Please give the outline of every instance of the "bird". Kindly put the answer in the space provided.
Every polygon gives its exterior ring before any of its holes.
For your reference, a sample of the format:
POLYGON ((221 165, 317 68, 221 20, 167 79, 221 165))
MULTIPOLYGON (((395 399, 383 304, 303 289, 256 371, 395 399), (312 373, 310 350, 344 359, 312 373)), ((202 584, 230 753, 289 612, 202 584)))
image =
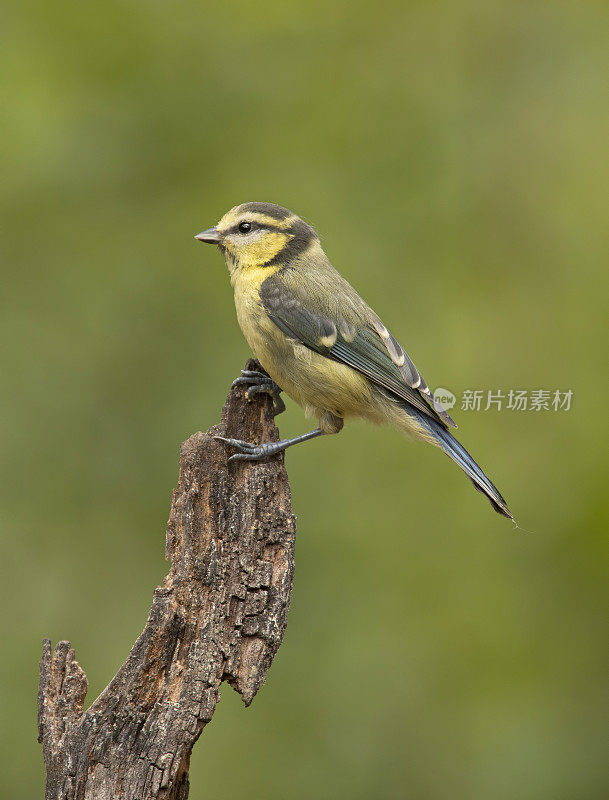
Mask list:
POLYGON ((229 210, 216 225, 194 236, 199 241, 217 246, 225 258, 232 284, 238 321, 247 342, 263 369, 243 371, 233 384, 248 384, 247 397, 263 391, 273 396, 275 414, 286 409, 279 393, 284 392, 319 422, 316 428, 297 437, 259 444, 218 436, 236 450, 228 461, 254 461, 267 458, 294 445, 319 436, 339 433, 346 419, 362 418, 377 424, 390 424, 412 437, 437 446, 462 469, 478 491, 485 495, 495 511, 513 521, 513 516, 499 491, 449 429, 457 426, 445 409, 438 403, 421 374, 402 346, 346 279, 331 265, 314 228, 285 207, 265 202, 246 202, 229 210))

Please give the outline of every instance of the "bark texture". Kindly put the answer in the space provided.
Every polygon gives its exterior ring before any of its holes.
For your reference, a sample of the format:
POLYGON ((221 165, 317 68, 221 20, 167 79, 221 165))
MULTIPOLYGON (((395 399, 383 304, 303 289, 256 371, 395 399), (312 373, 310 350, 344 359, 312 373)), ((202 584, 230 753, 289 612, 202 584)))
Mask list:
MULTIPOLYGON (((53 651, 49 640, 44 641, 38 697, 38 727, 47 773, 46 800, 143 800, 165 798, 184 800, 189 792, 188 772, 191 749, 215 710, 222 681, 228 681, 248 706, 265 679, 266 673, 281 643, 286 626, 294 568, 295 520, 292 514, 290 491, 282 454, 262 463, 242 462, 226 464, 232 450, 212 436, 216 434, 258 442, 278 439, 269 396, 258 395, 246 403, 242 386, 230 391, 219 425, 190 437, 181 447, 179 481, 173 495, 166 537, 166 554, 172 566, 161 587, 156 588, 147 623, 124 664, 100 696, 83 712, 88 681, 68 641, 60 641, 53 651)), ((257 362, 249 361, 246 368, 259 369, 257 362)))

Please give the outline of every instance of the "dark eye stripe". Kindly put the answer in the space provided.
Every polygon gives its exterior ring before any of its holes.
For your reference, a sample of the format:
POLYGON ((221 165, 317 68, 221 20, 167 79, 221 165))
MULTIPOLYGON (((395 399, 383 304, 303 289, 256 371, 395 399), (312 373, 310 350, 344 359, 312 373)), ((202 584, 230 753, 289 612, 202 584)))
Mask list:
POLYGON ((286 231, 291 237, 284 246, 273 258, 266 262, 262 266, 288 265, 306 251, 317 236, 314 230, 301 220, 298 220, 286 231))
MULTIPOLYGON (((250 221, 246 220, 252 225, 251 230, 261 229, 266 230, 275 231, 283 233, 288 233, 285 229, 265 223, 261 223, 255 220, 250 221)), ((241 233, 239 226, 244 220, 241 221, 233 225, 224 232, 224 235, 228 235, 236 233, 241 233)))

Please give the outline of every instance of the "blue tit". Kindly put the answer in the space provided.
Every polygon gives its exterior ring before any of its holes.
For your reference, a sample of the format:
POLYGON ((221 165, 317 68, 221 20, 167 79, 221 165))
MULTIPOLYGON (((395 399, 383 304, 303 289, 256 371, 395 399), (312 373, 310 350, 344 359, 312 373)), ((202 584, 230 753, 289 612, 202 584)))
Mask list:
POLYGON ((359 417, 378 423, 388 423, 411 436, 437 446, 462 468, 477 490, 486 495, 495 511, 513 520, 503 496, 448 429, 457 425, 437 402, 416 366, 373 310, 331 265, 313 228, 287 209, 270 203, 252 202, 233 207, 216 226, 195 236, 200 241, 218 246, 226 261, 234 291, 237 317, 244 336, 266 373, 244 374, 239 381, 251 383, 251 391, 269 391, 279 403, 279 391, 285 391, 307 414, 320 420, 317 429, 291 439, 257 444, 231 439, 226 441, 237 450, 230 460, 259 460, 305 440, 340 432, 346 418, 359 417))

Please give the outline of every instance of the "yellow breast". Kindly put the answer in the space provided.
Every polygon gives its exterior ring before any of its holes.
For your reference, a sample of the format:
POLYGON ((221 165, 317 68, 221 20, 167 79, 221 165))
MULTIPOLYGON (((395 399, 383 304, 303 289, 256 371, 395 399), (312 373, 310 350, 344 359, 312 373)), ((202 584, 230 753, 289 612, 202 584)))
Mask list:
POLYGON ((319 416, 326 410, 339 417, 366 415, 366 408, 371 408, 371 388, 366 378, 351 368, 327 358, 286 337, 268 316, 259 298, 259 286, 271 273, 267 267, 262 269, 235 270, 232 277, 238 321, 246 339, 254 354, 275 382, 294 400, 312 414, 319 416))

